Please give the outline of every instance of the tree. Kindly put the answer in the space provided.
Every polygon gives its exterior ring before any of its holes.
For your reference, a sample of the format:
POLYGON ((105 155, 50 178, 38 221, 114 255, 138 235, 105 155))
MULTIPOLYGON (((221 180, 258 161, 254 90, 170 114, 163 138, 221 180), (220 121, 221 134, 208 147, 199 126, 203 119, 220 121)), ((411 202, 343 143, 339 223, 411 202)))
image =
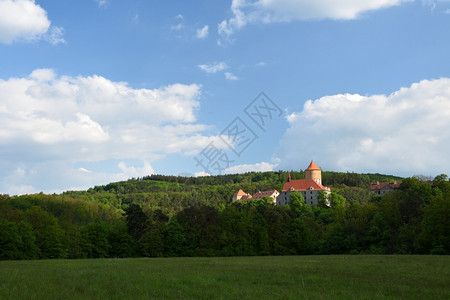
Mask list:
POLYGON ((137 240, 139 240, 145 229, 147 225, 148 217, 143 211, 140 205, 136 204, 137 203, 132 203, 125 211, 126 221, 128 232, 137 240))
POLYGON ((219 246, 217 236, 219 235, 218 212, 215 208, 207 206, 200 206, 196 207, 190 207, 186 208, 177 215, 177 219, 180 224, 185 230, 190 249, 192 249, 192 255, 209 256, 217 255, 219 246))
POLYGON ((251 223, 248 217, 247 210, 234 206, 230 206, 222 212, 219 217, 220 231, 220 242, 221 254, 228 256, 236 256, 255 255, 255 253, 252 246, 250 233, 251 223))
POLYGON ((340 207, 344 207, 346 202, 346 199, 342 196, 334 192, 331 192, 329 195, 329 202, 331 207, 333 208, 340 207))
POLYGON ((294 251, 294 254, 310 254, 312 250, 312 242, 311 235, 310 231, 302 218, 297 218, 293 220, 290 228, 289 233, 290 244, 294 251))
POLYGON ((300 216, 303 210, 304 204, 304 198, 302 194, 300 192, 296 191, 292 191, 291 193, 290 191, 289 204, 290 210, 293 212, 296 217, 300 216))
POLYGON ((175 216, 170 219, 164 239, 164 248, 165 246, 164 254, 165 256, 174 257, 178 257, 185 256, 189 255, 188 241, 187 240, 186 233, 183 227, 179 223, 175 216))
POLYGON ((124 222, 120 222, 111 225, 109 229, 108 241, 110 246, 109 251, 109 257, 134 257, 138 256, 138 244, 136 240, 128 233, 126 224, 124 222))
POLYGON ((18 259, 18 247, 20 243, 20 237, 17 231, 17 228, 15 224, 11 222, 0 220, 0 260, 18 259))
POLYGON ((160 257, 164 256, 164 237, 166 233, 167 228, 167 224, 163 222, 159 222, 150 220, 147 223, 146 227, 139 240, 141 251, 144 256, 151 257, 160 257))
POLYGON ((267 223, 268 233, 270 252, 271 255, 281 255, 290 254, 291 252, 289 248, 289 239, 288 235, 290 226, 292 220, 286 209, 275 206, 276 207, 270 207, 264 211, 264 216, 267 223))
POLYGON ((369 231, 367 237, 368 242, 370 246, 370 252, 379 254, 388 253, 387 248, 388 244, 392 238, 392 234, 386 217, 383 212, 379 211, 373 217, 370 223, 369 231))
POLYGON ((108 241, 109 231, 108 224, 101 221, 96 221, 88 224, 81 228, 82 242, 82 247, 83 251, 87 256, 89 258, 102 258, 107 257, 110 249, 109 239, 108 241))
POLYGON ((21 221, 16 224, 17 228, 17 232, 20 237, 20 242, 17 248, 19 255, 18 259, 35 259, 39 257, 39 248, 35 245, 36 239, 32 229, 31 225, 25 221, 21 221))
POLYGON ((419 241, 426 253, 437 254, 450 254, 450 194, 447 194, 445 199, 443 196, 432 197, 429 205, 424 208, 424 216, 422 222, 422 232, 419 241))
POLYGON ((60 226, 56 218, 39 207, 33 206, 32 208, 26 211, 25 216, 32 228, 36 239, 36 244, 40 250, 40 258, 65 258, 67 251, 64 247, 62 242, 64 237, 64 232, 60 226))

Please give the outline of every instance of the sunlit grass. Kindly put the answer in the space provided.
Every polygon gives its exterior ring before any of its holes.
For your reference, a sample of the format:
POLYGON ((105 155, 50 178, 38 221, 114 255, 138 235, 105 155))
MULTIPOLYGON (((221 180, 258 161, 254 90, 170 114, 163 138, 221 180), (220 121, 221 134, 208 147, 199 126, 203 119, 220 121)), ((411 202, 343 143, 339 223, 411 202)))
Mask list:
POLYGON ((446 256, 369 256, 358 255, 354 256, 294 256, 260 257, 198 258, 150 258, 128 259, 10 261, 0 262, 0 299, 150 299, 154 298, 177 299, 450 299, 450 258, 446 256))

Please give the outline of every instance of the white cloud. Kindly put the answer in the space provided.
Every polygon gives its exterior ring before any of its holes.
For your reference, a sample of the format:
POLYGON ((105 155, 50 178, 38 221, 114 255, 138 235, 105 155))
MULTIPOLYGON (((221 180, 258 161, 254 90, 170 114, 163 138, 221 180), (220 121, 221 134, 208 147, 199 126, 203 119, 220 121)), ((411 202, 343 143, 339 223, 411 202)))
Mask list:
POLYGON ((101 7, 105 7, 109 4, 109 0, 95 0, 96 3, 97 1, 98 6, 101 7))
POLYGON ((228 68, 228 65, 224 62, 214 62, 216 63, 208 64, 198 65, 198 66, 201 70, 206 72, 209 73, 216 73, 220 71, 222 71, 228 68))
POLYGON ((326 96, 316 100, 306 102, 301 112, 291 114, 287 119, 290 124, 281 141, 278 156, 281 160, 280 169, 302 169, 312 158, 326 170, 389 173, 407 176, 415 174, 431 174, 448 173, 450 169, 447 150, 450 146, 450 77, 436 80, 425 80, 387 95, 362 96, 355 94, 345 94, 326 96))
POLYGON ((138 24, 139 22, 139 15, 137 14, 136 13, 132 20, 134 22, 132 23, 138 24))
POLYGON ((169 153, 188 155, 196 153, 208 145, 215 138, 202 134, 210 127, 196 122, 195 112, 198 108, 201 87, 197 85, 174 84, 155 89, 134 89, 124 82, 114 82, 98 75, 73 77, 69 76, 59 76, 51 69, 38 69, 25 77, 0 80, 0 157, 0 192, 13 191, 8 187, 17 186, 44 186, 49 183, 58 182, 62 188, 68 184, 79 187, 91 186, 95 184, 106 183, 110 180, 154 172, 150 165, 155 158, 162 157, 169 153), (112 160, 135 160, 144 162, 144 168, 120 164, 116 173, 87 172, 79 167, 71 167, 76 163, 112 160), (17 173, 18 168, 23 172, 17 173))
POLYGON ((230 72, 225 72, 224 74, 227 80, 238 80, 239 78, 232 73, 230 72))
POLYGON ((196 177, 204 177, 211 176, 210 174, 203 171, 199 172, 195 172, 194 175, 196 177))
POLYGON ((172 25, 171 28, 172 30, 176 30, 177 31, 183 29, 185 27, 184 24, 180 23, 176 25, 172 25))
POLYGON ((199 39, 203 39, 207 37, 209 33, 209 27, 210 26, 206 25, 205 26, 199 29, 197 29, 196 33, 196 37, 199 39))
POLYGON ((227 174, 233 174, 251 172, 259 172, 272 171, 277 166, 276 164, 272 164, 265 162, 260 162, 262 163, 250 164, 245 164, 233 166, 226 169, 225 172, 227 174))
POLYGON ((150 162, 144 161, 144 166, 140 168, 137 168, 133 166, 127 166, 125 162, 120 162, 118 165, 119 169, 122 170, 123 174, 128 178, 134 177, 135 178, 142 177, 148 175, 154 174, 154 170, 149 163, 150 162))
POLYGON ((15 41, 21 40, 26 41, 31 41, 40 39, 47 32, 50 27, 51 22, 47 17, 47 12, 32 0, 0 0, 0 43, 10 44, 15 41))
POLYGON ((262 23, 285 22, 296 20, 340 19, 346 20, 355 19, 364 12, 376 10, 401 4, 403 2, 414 1, 412 0, 367 0, 363 1, 353 0, 317 0, 313 1, 307 0, 259 0, 255 1, 249 0, 233 0, 231 6, 233 17, 228 20, 222 21, 218 26, 218 32, 227 40, 233 32, 249 24, 258 22, 262 23))
POLYGON ((56 26, 52 26, 50 30, 45 36, 45 40, 52 44, 52 45, 56 45, 61 43, 65 43, 66 42, 64 38, 63 39, 64 32, 64 28, 56 26))

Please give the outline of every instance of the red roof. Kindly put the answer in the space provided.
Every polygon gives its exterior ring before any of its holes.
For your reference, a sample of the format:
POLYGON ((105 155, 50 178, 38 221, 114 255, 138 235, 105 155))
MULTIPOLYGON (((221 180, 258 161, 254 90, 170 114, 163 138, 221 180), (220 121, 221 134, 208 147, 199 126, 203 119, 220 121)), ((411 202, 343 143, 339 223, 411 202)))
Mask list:
POLYGON ((314 179, 302 179, 300 180, 292 180, 288 182, 285 183, 282 190, 283 192, 291 190, 292 187, 293 189, 294 190, 299 191, 303 191, 310 190, 311 186, 314 190, 326 190, 327 188, 313 180, 314 179))
POLYGON ((237 192, 233 195, 238 196, 243 196, 247 195, 243 190, 239 189, 238 192, 237 192))
POLYGON ((271 191, 266 191, 255 193, 256 194, 252 197, 255 199, 261 199, 265 196, 271 196, 275 193, 279 191, 276 190, 269 190, 271 191))
POLYGON ((401 181, 395 181, 393 182, 372 182, 371 185, 371 189, 374 190, 381 190, 396 189, 400 187, 401 181))
POLYGON ((252 199, 253 198, 251 194, 247 194, 243 196, 242 197, 240 200, 245 200, 252 199))
POLYGON ((305 170, 321 170, 320 167, 318 167, 312 160, 311 162, 307 169, 305 170))

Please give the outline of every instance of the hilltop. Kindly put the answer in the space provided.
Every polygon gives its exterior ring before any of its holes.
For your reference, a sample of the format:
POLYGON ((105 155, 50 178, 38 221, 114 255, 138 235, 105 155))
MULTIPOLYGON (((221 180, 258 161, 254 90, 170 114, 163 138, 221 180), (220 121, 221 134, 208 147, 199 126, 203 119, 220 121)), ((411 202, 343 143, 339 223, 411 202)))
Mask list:
MULTIPOLYGON (((237 190, 242 189, 250 193, 274 189, 281 190, 289 173, 292 179, 305 179, 305 171, 299 171, 285 171, 251 172, 240 174, 235 174, 195 177, 160 175, 152 175, 139 178, 133 178, 126 181, 115 182, 91 188, 86 191, 68 191, 63 194, 97 201, 103 203, 112 203, 118 208, 125 208, 132 203, 139 203, 146 209, 160 209, 169 214, 179 211, 183 208, 195 205, 207 205, 215 207, 229 203, 233 195, 237 190)), ((358 201, 358 203, 367 203, 372 196, 370 192, 370 184, 374 181, 392 181, 402 179, 398 176, 379 174, 365 174, 324 171, 322 175, 324 184, 341 194, 349 201, 358 201)))

